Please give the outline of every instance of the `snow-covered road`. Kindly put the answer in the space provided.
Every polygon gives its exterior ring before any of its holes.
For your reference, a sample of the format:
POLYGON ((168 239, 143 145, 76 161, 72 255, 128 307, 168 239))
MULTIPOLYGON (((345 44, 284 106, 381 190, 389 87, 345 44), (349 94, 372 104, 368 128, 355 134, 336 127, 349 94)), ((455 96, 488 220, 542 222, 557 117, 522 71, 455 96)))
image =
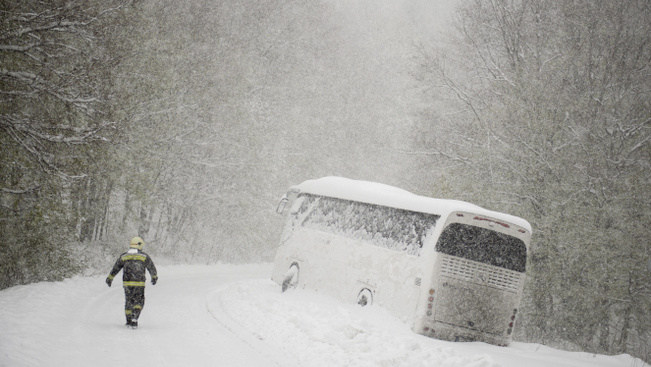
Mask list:
POLYGON ((0 292, 0 366, 111 366, 122 365, 147 366, 242 366, 252 367, 375 366, 513 367, 517 366, 636 367, 649 366, 629 356, 612 357, 580 353, 564 352, 538 345, 517 343, 506 349, 479 343, 449 343, 416 335, 403 323, 376 306, 363 308, 356 305, 347 305, 309 291, 297 290, 282 294, 278 286, 269 280, 271 264, 250 265, 174 266, 159 268, 160 282, 155 286, 147 285, 145 306, 138 331, 124 327, 123 294, 118 278, 111 289, 104 284, 104 277, 79 277, 61 282, 14 287, 0 292))
POLYGON ((124 297, 121 285, 121 272, 110 289, 104 282, 104 277, 78 278, 56 283, 43 283, 17 287, 0 292, 0 366, 121 366, 127 365, 142 366, 207 366, 212 365, 231 366, 269 366, 266 356, 251 351, 250 346, 238 341, 230 332, 221 327, 207 310, 207 296, 225 284, 246 279, 258 279, 271 270, 260 271, 260 266, 235 267, 231 266, 183 266, 159 269, 161 281, 155 286, 147 285, 145 304, 138 331, 124 327, 124 297))

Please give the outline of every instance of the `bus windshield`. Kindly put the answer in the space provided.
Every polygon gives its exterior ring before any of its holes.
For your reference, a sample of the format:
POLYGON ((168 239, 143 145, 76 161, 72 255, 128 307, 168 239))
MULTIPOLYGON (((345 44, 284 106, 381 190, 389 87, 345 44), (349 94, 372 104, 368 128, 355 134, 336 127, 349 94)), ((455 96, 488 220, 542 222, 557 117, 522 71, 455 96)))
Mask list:
POLYGON ((526 264, 526 246, 523 241, 515 237, 492 230, 466 224, 458 223, 452 223, 445 228, 436 245, 436 251, 449 255, 463 258, 519 272, 525 272, 526 264))

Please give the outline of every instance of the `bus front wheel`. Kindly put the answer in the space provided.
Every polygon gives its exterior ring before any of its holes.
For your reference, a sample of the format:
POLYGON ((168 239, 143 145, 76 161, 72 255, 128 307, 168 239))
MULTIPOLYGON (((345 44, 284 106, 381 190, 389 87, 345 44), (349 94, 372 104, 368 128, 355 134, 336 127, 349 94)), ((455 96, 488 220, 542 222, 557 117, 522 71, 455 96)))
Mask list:
POLYGON ((298 264, 294 263, 290 267, 286 273, 284 279, 282 283, 282 292, 284 292, 288 290, 289 289, 295 289, 298 283, 298 279, 299 269, 298 264))
POLYGON ((363 288, 359 293, 357 297, 357 304, 362 306, 362 307, 373 304, 373 297, 372 292, 367 288, 363 288))

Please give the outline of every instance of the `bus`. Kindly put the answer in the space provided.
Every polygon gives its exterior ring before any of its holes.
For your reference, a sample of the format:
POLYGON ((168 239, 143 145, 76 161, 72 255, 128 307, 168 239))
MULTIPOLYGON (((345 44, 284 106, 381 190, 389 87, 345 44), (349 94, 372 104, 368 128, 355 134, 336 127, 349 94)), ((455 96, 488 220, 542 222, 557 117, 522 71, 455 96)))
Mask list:
POLYGON ((283 292, 291 288, 307 289, 328 295, 345 302, 381 306, 412 327, 414 332, 439 339, 455 341, 479 341, 502 346, 508 345, 511 339, 525 280, 527 257, 532 229, 527 221, 518 217, 493 211, 462 201, 423 197, 398 188, 378 183, 335 177, 326 177, 307 181, 289 188, 281 199, 277 211, 281 214, 288 212, 273 267, 272 280, 279 284, 283 292))

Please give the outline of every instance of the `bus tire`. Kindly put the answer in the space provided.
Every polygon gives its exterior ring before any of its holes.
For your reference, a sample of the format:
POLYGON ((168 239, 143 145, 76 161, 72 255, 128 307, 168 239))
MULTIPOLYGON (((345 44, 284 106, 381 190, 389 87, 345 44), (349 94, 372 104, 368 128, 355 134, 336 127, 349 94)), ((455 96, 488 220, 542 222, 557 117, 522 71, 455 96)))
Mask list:
POLYGON ((298 264, 294 263, 290 267, 286 273, 284 279, 282 283, 282 292, 288 291, 286 290, 290 289, 295 289, 298 283, 299 268, 298 264))
POLYGON ((368 305, 372 305, 373 301, 373 297, 372 293, 368 288, 364 288, 358 293, 357 300, 357 304, 363 307, 368 305))

